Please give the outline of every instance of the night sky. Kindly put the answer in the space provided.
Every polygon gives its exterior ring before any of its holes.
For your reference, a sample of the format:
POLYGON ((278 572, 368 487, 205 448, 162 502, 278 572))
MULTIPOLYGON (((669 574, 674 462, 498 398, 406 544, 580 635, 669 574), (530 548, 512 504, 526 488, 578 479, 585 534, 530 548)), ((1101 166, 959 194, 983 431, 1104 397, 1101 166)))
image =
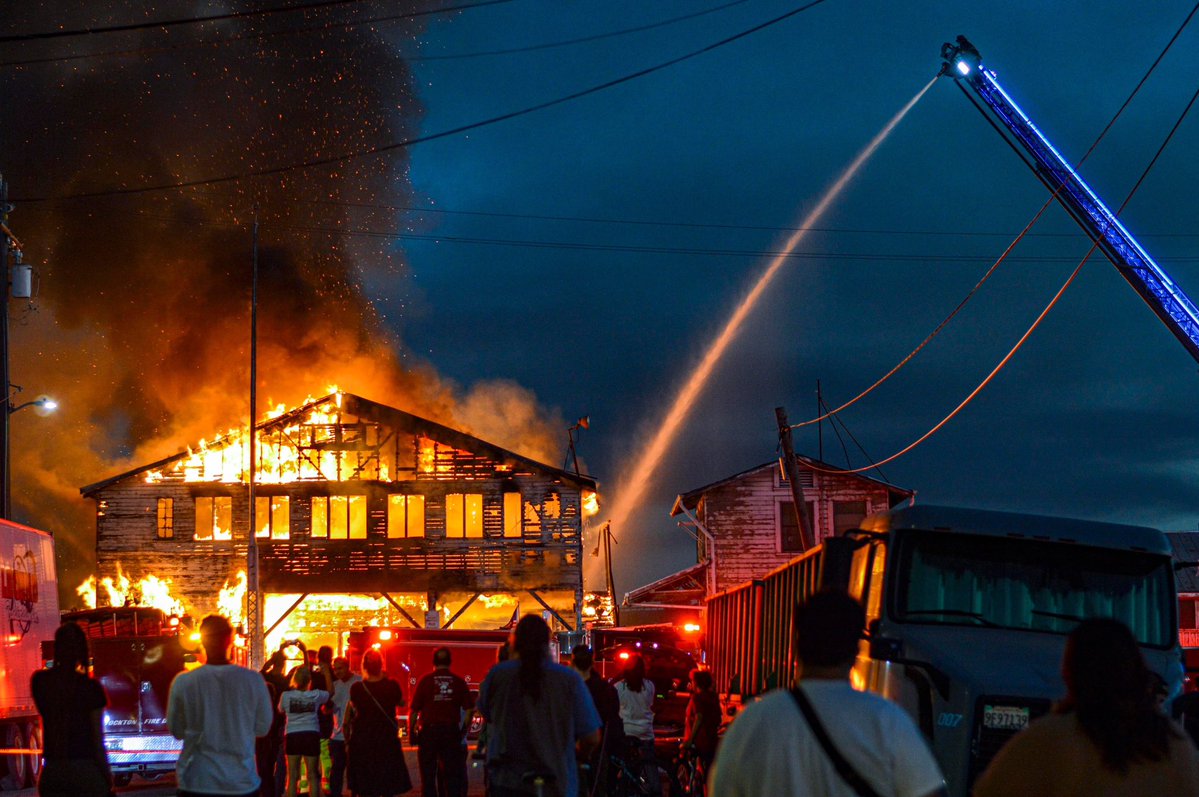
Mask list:
MULTIPOLYGON (((502 122, 330 166, 175 190, 70 200, 43 198, 223 177, 386 146, 538 106, 691 54, 802 6, 778 0, 690 3, 511 0, 462 11, 341 26, 438 5, 361 2, 157 30, 3 44, 1 164, 17 206, 10 220, 31 262, 47 264, 35 310, 13 304, 13 382, 64 401, 59 417, 13 416, 16 515, 65 533, 66 568, 85 573, 92 518, 76 489, 225 429, 244 411, 248 221, 259 204, 264 276, 265 396, 292 402, 333 382, 367 397, 462 425, 490 440, 563 464, 567 425, 588 414, 577 451, 611 506, 678 389, 783 240, 860 150, 938 71, 940 43, 965 33, 1012 96, 1071 161, 1083 155, 1191 11, 1191 2, 888 3, 829 0, 749 35, 641 77, 502 122), (111 51, 116 55, 45 63, 11 63, 111 51)), ((852 398, 905 357, 962 299, 1046 199, 1042 186, 949 80, 937 81, 788 261, 724 358, 623 528, 614 528, 620 593, 695 561, 690 539, 667 515, 674 496, 776 458, 775 406, 785 406, 796 423, 817 414, 817 382, 830 407, 852 398)), ((882 472, 924 502, 1041 512, 1193 530, 1199 522, 1197 364, 1108 263, 1096 256, 1009 367, 947 427, 882 472)), ((1009 351, 1090 247, 1062 209, 1054 207, 928 349, 833 425, 796 431, 798 452, 857 468, 903 449, 949 413, 1009 351)), ((1080 172, 1112 207, 1122 202, 1194 94, 1199 22, 1192 22, 1080 172)), ((1123 215, 1126 224, 1191 297, 1198 297, 1199 118, 1188 116, 1123 215)), ((279 3, 112 3, 107 14, 68 14, 46 4, 0 10, 0 36, 278 7, 279 3)))

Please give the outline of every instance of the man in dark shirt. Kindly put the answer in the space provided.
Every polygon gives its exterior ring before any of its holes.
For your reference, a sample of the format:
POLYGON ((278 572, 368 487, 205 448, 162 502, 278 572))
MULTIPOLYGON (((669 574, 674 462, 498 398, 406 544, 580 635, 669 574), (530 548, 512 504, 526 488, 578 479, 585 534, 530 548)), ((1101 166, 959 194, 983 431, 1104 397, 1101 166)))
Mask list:
POLYGON ((572 650, 572 666, 580 674, 594 702, 602 724, 602 742, 599 748, 591 757, 590 765, 599 783, 606 789, 609 756, 619 752, 622 748, 624 734, 620 711, 619 697, 614 686, 593 670, 594 658, 592 649, 585 645, 577 645, 572 650))
POLYGON ((474 701, 464 679, 450 671, 452 659, 450 649, 442 647, 433 653, 434 672, 427 674, 418 682, 411 704, 411 727, 415 729, 421 778, 422 797, 438 797, 437 778, 441 778, 444 785, 442 792, 446 797, 465 797, 467 791, 466 738, 474 701))

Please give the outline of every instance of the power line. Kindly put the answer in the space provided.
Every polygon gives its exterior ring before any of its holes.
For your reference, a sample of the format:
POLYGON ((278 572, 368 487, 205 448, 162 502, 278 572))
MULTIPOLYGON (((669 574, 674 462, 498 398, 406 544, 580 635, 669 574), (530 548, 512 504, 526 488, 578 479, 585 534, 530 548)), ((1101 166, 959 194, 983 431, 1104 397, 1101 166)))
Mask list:
POLYGON ((807 3, 762 23, 683 55, 596 85, 547 101, 472 123, 439 132, 345 154, 236 174, 146 186, 17 199, 24 203, 71 199, 87 199, 136 194, 225 183, 247 178, 270 176, 322 166, 328 166, 367 156, 383 154, 418 144, 449 137, 519 117, 585 97, 657 72, 712 51, 761 31, 826 2, 826 0, 812 0, 807 3))
POLYGON ((279 30, 244 34, 206 41, 197 41, 157 47, 143 47, 83 54, 20 59, 0 62, 0 66, 23 66, 121 56, 153 55, 202 48, 221 47, 238 42, 260 40, 280 36, 299 35, 337 29, 349 29, 370 24, 378 24, 434 15, 441 15, 483 7, 510 3, 515 0, 482 0, 473 3, 390 15, 370 17, 356 20, 332 21, 319 24, 279 30))
MULTIPOLYGON (((1048 198, 1021 232, 1010 244, 967 295, 939 325, 911 352, 889 371, 864 390, 840 406, 817 417, 792 426, 793 429, 817 423, 831 416, 835 416, 870 394, 905 366, 936 337, 964 307, 991 276, 1000 264, 1008 259, 1017 244, 1027 235, 1064 188, 1064 182, 1048 198)), ((1079 165, 1087 160, 1139 92, 1199 9, 1198 2, 1167 43, 1120 107, 1101 131, 1079 161, 1079 165)), ((1162 146, 1125 200, 1125 205, 1153 166, 1165 145, 1162 146)), ((1171 138, 1181 121, 1181 117, 1169 135, 1171 138)), ((1016 150, 1017 154, 1024 160, 1024 153, 1016 150)), ((995 122, 988 117, 988 121, 995 127, 995 122)), ((1189 104, 1182 117, 1191 109, 1189 104)), ((1092 246, 1087 259, 1096 247, 1092 246)))
POLYGON ((362 0, 318 0, 314 2, 249 11, 232 12, 221 14, 117 25, 61 30, 57 30, 0 36, 0 43, 9 43, 94 35, 150 29, 157 29, 204 23, 265 16, 296 11, 312 10, 321 8, 358 3, 362 0))
MULTIPOLYGON (((1087 253, 1078 264, 1062 286, 1018 341, 984 379, 946 416, 922 436, 890 456, 867 467, 856 469, 838 471, 842 473, 858 473, 887 464, 903 456, 916 448, 944 427, 978 396, 1008 364, 1049 314, 1080 273, 1083 267, 1100 245, 1100 239, 1095 239, 1087 253)), ((1198 88, 1114 215, 1118 218, 1124 210, 1157 162, 1199 97, 1198 88)), ((1184 23, 1184 28, 1199 8, 1197 4, 1184 23)), ((1162 59, 1160 55, 1153 67, 1162 59)), ((1177 32, 1170 44, 1178 37, 1177 32)), ((1144 84, 1144 78, 1137 88, 1144 84)))
MULTIPOLYGON (((356 27, 368 24, 376 24, 435 14, 444 14, 456 11, 511 2, 514 0, 486 0, 482 2, 445 8, 343 21, 276 31, 271 31, 228 37, 206 42, 195 42, 159 47, 146 47, 62 56, 20 59, 0 62, 0 66, 23 66, 119 56, 146 55, 207 47, 218 47, 241 41, 356 27)), ((749 0, 734 0, 719 6, 653 23, 577 38, 512 48, 442 55, 413 55, 403 57, 408 62, 455 60, 523 53, 565 47, 633 34, 679 23, 724 10, 745 3, 749 0)))
POLYGON ((679 23, 717 12, 746 2, 749 0, 735 0, 727 3, 703 10, 657 22, 578 38, 526 46, 474 52, 440 55, 414 55, 405 60, 418 62, 468 59, 491 56, 517 54, 563 47, 592 42, 646 31, 679 23))

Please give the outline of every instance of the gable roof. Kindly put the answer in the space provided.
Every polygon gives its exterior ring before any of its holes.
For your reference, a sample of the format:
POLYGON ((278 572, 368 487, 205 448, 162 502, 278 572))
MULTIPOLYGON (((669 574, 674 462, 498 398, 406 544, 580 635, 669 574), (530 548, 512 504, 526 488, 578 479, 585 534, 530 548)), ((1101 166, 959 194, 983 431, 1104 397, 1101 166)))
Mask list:
MULTIPOLYGON (((345 392, 331 394, 308 402, 283 414, 258 422, 254 427, 259 432, 272 430, 296 423, 313 410, 331 402, 338 402, 342 410, 350 414, 452 446, 461 450, 487 457, 503 464, 518 465, 583 489, 594 491, 598 489, 598 482, 589 476, 574 473, 539 462, 463 432, 393 407, 379 403, 345 392)), ((190 449, 116 475, 81 488, 81 495, 88 496, 115 483, 151 470, 157 470, 191 456, 190 449)), ((223 439, 218 439, 210 445, 214 448, 219 447, 223 439)))
POLYGON ((625 594, 623 601, 625 607, 642 603, 685 604, 702 605, 707 591, 706 583, 708 566, 707 562, 702 562, 637 588, 625 594))
MULTIPOLYGON (((671 517, 679 514, 684 509, 693 510, 706 493, 766 470, 781 468, 780 459, 759 465, 704 486, 679 495, 676 499, 671 511, 671 517)), ((829 471, 864 481, 885 489, 891 495, 891 506, 914 495, 914 491, 901 488, 886 482, 866 476, 860 473, 853 473, 813 458, 797 454, 796 459, 801 468, 806 466, 815 471, 829 471)))

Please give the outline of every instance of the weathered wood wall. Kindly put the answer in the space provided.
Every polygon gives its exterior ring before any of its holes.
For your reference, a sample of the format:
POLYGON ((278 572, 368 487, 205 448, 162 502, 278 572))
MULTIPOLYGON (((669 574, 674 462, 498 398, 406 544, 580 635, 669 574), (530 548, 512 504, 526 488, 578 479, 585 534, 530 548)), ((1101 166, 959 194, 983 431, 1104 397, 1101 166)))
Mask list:
MULTIPOLYGON (((795 558, 799 552, 781 550, 781 506, 793 501, 789 487, 779 481, 777 468, 768 467, 751 472, 738 479, 713 488, 705 493, 698 508, 698 517, 715 539, 716 592, 722 591, 763 575, 795 558)), ((885 488, 849 475, 814 473, 812 486, 803 486, 804 500, 816 502, 814 524, 817 538, 822 539, 833 533, 833 502, 866 500, 868 513, 888 509, 889 495, 885 488)))

